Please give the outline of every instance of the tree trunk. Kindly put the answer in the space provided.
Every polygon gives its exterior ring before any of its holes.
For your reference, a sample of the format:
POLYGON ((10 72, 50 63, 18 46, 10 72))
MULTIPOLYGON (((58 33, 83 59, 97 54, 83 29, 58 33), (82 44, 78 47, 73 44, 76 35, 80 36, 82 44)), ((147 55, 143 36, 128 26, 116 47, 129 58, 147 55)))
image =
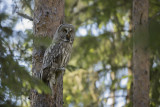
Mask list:
POLYGON ((148 41, 149 37, 148 28, 148 15, 149 1, 147 0, 133 0, 132 22, 133 24, 133 107, 149 107, 149 72, 150 68, 149 59, 149 52, 148 41))
MULTIPOLYGON (((46 48, 44 44, 42 44, 44 37, 46 38, 47 37, 52 38, 56 30, 60 24, 64 22, 64 0, 35 0, 34 14, 34 18, 33 21, 34 25, 33 30, 34 28, 34 34, 35 38, 34 39, 34 44, 32 58, 32 75, 38 78, 39 76, 44 54, 46 48), (41 38, 41 41, 39 41, 39 38, 41 38)), ((57 80, 56 85, 54 89, 55 94, 53 96, 50 94, 38 94, 36 90, 32 90, 31 93, 30 97, 31 101, 31 107, 62 107, 63 105, 63 75, 62 73, 56 78, 57 80)))
MULTIPOLYGON (((129 58, 128 65, 128 74, 129 78, 127 86, 127 91, 126 104, 130 106, 132 106, 133 102, 132 103, 133 99, 133 81, 131 77, 133 76, 133 61, 132 63, 133 58, 132 56, 130 60, 129 58), (129 88, 128 86, 129 84, 129 88)), ((132 29, 132 10, 130 10, 129 21, 129 31, 133 30, 132 29)), ((131 32, 130 31, 128 36, 130 40, 132 40, 131 37, 133 37, 131 32)), ((132 50, 127 50, 130 52, 132 52, 132 50)))
MULTIPOLYGON (((116 83, 111 83, 114 84, 113 89, 111 89, 112 102, 113 102, 111 106, 111 107, 115 107, 116 102, 115 99, 115 84, 116 83)), ((114 70, 113 70, 110 75, 111 75, 111 78, 112 82, 116 81, 115 80, 115 75, 116 77, 115 72, 114 70)))

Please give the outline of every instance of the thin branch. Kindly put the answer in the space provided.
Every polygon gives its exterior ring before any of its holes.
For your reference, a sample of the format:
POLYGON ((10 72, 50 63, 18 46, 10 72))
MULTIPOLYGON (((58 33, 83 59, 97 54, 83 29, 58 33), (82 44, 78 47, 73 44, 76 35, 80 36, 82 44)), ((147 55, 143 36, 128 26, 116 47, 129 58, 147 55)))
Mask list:
POLYGON ((115 96, 110 96, 103 98, 104 101, 104 99, 108 100, 109 98, 118 97, 128 97, 125 95, 119 95, 115 96))
POLYGON ((151 20, 160 15, 160 10, 159 12, 152 16, 149 20, 151 20))
POLYGON ((79 0, 76 0, 72 6, 70 12, 71 13, 72 13, 74 9, 78 4, 79 0))
POLYGON ((28 14, 19 13, 21 12, 16 12, 18 15, 31 21, 33 21, 33 18, 32 17, 27 15, 28 14))

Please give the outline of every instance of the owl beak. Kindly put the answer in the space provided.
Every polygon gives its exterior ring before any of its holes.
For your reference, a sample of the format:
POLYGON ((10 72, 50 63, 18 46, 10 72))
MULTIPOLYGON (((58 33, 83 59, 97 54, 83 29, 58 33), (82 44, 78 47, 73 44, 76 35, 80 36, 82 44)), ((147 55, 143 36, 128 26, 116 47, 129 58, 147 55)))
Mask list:
POLYGON ((69 42, 70 38, 70 34, 67 34, 66 37, 66 38, 69 42))

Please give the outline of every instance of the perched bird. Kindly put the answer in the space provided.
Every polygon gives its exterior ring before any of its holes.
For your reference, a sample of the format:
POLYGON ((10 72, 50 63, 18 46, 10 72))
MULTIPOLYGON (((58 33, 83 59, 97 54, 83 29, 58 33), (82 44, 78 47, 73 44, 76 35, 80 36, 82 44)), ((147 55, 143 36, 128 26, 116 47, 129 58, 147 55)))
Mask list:
MULTIPOLYGON (((75 31, 73 25, 69 24, 63 24, 59 26, 54 36, 53 35, 53 40, 51 45, 46 49, 43 59, 43 62, 42 67, 40 73, 40 77, 45 83, 49 85, 49 86, 52 90, 53 91, 53 85, 57 84, 56 83, 56 77, 58 74, 58 72, 64 72, 65 70, 65 68, 70 58, 72 49, 72 45, 74 40, 75 35, 75 31)), ((53 92, 51 93, 53 94, 53 92)))

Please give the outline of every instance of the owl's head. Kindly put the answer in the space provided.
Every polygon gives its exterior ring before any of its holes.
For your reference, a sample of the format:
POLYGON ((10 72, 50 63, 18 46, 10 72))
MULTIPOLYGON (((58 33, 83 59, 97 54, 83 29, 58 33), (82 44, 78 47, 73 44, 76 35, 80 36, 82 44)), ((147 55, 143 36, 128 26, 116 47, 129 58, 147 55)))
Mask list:
POLYGON ((73 26, 74 25, 68 24, 63 24, 59 26, 54 36, 53 40, 58 42, 61 41, 66 42, 73 43, 75 35, 75 30, 73 26))

